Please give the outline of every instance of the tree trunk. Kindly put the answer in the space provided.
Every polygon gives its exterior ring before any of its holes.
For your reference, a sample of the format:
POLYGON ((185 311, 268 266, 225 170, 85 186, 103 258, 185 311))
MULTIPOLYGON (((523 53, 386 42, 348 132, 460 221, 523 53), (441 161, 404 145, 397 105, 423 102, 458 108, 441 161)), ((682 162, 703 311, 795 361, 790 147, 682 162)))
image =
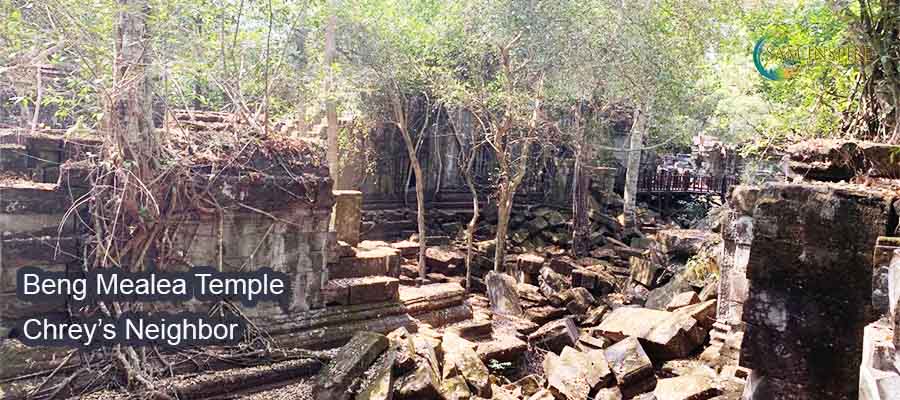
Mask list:
POLYGON ((584 165, 587 149, 586 150, 583 141, 576 153, 575 161, 573 189, 573 254, 577 257, 585 255, 590 249, 590 223, 587 210, 589 202, 588 202, 590 179, 590 175, 588 174, 584 165))
POLYGON ((635 228, 637 224, 636 207, 636 200, 637 190, 640 168, 641 152, 641 148, 643 144, 644 128, 646 117, 640 105, 634 112, 633 123, 630 134, 630 144, 627 158, 625 186, 624 191, 624 207, 623 211, 625 224, 626 229, 635 228))
POLYGON ((333 188, 339 189, 339 176, 338 121, 336 105, 331 97, 333 78, 332 64, 334 60, 336 49, 335 40, 336 18, 333 14, 328 17, 326 29, 325 44, 325 51, 324 60, 328 73, 326 78, 325 93, 328 97, 326 103, 327 133, 327 152, 326 156, 331 176, 334 182, 333 188))
POLYGON ((512 194, 510 188, 504 184, 498 194, 498 223, 496 229, 496 241, 494 265, 494 271, 499 272, 504 272, 505 257, 506 251, 506 243, 509 221, 512 205, 512 194))
POLYGON ((425 281, 426 275, 425 253, 427 248, 425 221, 424 194, 424 177, 421 166, 417 157, 416 147, 409 132, 407 123, 405 107, 399 93, 395 93, 392 100, 395 118, 399 129, 406 145, 415 179, 417 207, 417 216, 419 251, 418 261, 419 275, 421 281, 425 281))
POLYGON ((123 159, 133 162, 135 166, 134 174, 141 179, 151 178, 151 170, 158 166, 159 154, 158 142, 155 136, 152 117, 152 91, 146 70, 151 52, 149 49, 150 37, 147 27, 147 19, 150 9, 148 0, 118 0, 120 11, 117 16, 115 49, 116 55, 114 70, 114 92, 107 121, 106 132, 117 146, 123 159))

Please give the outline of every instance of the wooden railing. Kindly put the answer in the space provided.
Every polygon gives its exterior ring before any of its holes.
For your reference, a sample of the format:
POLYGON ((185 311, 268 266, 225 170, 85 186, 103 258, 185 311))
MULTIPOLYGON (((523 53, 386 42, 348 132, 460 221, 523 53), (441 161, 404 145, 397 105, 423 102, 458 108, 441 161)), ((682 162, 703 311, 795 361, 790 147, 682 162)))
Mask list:
POLYGON ((727 176, 720 178, 696 175, 690 172, 681 172, 660 171, 655 174, 644 174, 639 177, 638 188, 638 193, 677 193, 700 194, 718 194, 725 195, 730 187, 738 183, 736 178, 727 176))

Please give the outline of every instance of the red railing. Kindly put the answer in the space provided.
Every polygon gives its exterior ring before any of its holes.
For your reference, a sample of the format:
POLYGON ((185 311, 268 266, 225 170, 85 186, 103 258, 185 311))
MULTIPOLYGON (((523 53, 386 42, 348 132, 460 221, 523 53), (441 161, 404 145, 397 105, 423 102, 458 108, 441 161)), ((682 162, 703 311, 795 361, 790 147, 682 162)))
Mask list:
POLYGON ((737 179, 728 176, 720 178, 696 175, 690 172, 680 172, 660 171, 655 174, 646 174, 639 177, 638 188, 638 193, 679 193, 702 194, 718 194, 725 195, 730 187, 737 184, 737 179))

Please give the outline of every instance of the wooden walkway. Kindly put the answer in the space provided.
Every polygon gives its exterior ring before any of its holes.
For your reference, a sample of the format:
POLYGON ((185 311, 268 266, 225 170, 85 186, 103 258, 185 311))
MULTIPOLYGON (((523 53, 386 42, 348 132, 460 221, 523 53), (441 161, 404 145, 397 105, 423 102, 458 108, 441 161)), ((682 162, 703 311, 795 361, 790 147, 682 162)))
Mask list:
POLYGON ((657 194, 669 193, 680 194, 713 194, 726 195, 730 187, 737 185, 737 179, 733 177, 716 178, 711 176, 702 176, 687 172, 682 173, 665 171, 661 171, 654 174, 646 174, 639 177, 638 188, 638 193, 657 194))

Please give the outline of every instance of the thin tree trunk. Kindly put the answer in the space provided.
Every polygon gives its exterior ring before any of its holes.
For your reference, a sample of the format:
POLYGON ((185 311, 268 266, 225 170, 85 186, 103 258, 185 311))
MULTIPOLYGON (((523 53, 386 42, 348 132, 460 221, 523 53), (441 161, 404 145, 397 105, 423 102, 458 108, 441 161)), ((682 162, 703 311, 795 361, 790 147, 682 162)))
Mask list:
MULTIPOLYGON (((473 198, 473 206, 472 204, 473 215, 467 227, 466 234, 466 249, 467 249, 465 262, 466 268, 466 291, 471 292, 472 265, 473 251, 474 233, 477 222, 479 218, 480 208, 478 194, 471 176, 471 171, 472 161, 470 161, 464 176, 473 198)), ((470 158, 474 159, 474 156, 470 158)))
POLYGON ((338 137, 338 120, 336 108, 336 104, 330 96, 332 92, 333 75, 332 66, 336 51, 335 39, 336 21, 335 14, 329 15, 326 28, 324 61, 328 72, 326 80, 325 91, 327 97, 326 106, 327 130, 327 151, 326 155, 331 176, 334 182, 334 187, 339 189, 339 160, 338 137))
POLYGON ((417 157, 416 147, 409 132, 404 105, 399 93, 395 93, 392 100, 395 118, 399 129, 406 145, 416 182, 417 217, 419 249, 418 264, 420 280, 424 282, 426 275, 425 253, 427 248, 426 237, 424 200, 424 177, 421 166, 417 157))
POLYGON ((35 107, 31 123, 31 133, 34 133, 37 129, 38 124, 39 122, 43 92, 42 75, 41 71, 40 66, 36 66, 36 93, 35 107))
POLYGON ((623 210, 625 225, 626 228, 636 228, 637 223, 636 208, 636 202, 637 188, 640 169, 641 151, 641 147, 643 144, 644 128, 646 117, 640 105, 634 112, 633 124, 630 132, 629 151, 627 156, 626 175, 624 194, 624 205, 623 210))
POLYGON ((506 249, 506 244, 509 221, 512 206, 510 197, 510 191, 508 187, 502 187, 498 197, 498 221, 496 235, 496 240, 494 266, 494 272, 504 272, 506 249))

